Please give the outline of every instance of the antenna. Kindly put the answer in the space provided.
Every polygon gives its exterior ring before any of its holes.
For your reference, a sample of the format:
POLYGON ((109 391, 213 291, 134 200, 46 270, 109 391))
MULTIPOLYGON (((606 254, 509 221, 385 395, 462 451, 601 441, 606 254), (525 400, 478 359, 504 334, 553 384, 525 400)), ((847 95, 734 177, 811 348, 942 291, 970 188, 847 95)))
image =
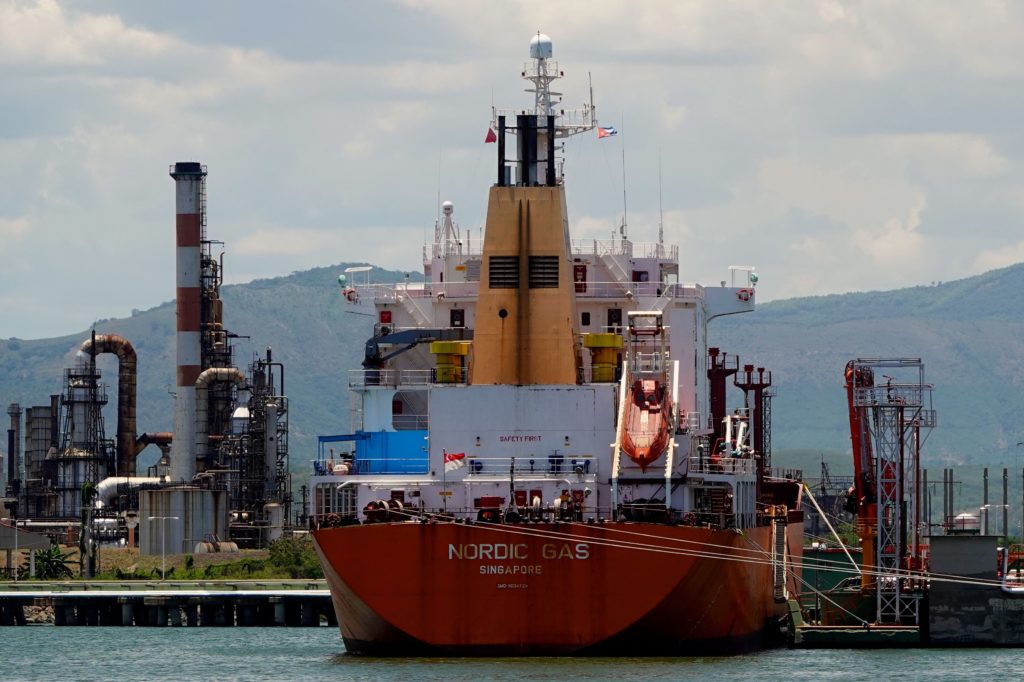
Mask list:
POLYGON ((662 196, 662 162, 661 151, 659 150, 658 160, 659 180, 659 210, 658 233, 658 256, 661 258, 664 244, 663 215, 662 196))
POLYGON ((441 149, 439 146, 438 155, 437 184, 436 211, 437 209, 437 220, 440 220, 441 214, 441 160, 442 158, 441 149))
POLYGON ((624 112, 622 115, 622 122, 620 125, 620 139, 622 139, 622 170, 623 192, 623 219, 620 228, 620 234, 623 239, 628 239, 627 226, 628 228, 626 173, 624 135, 622 131, 624 130, 624 112))
POLYGON ((594 104, 593 90, 591 74, 588 70, 589 105, 590 113, 589 121, 593 122, 597 120, 596 113, 596 108, 594 104))

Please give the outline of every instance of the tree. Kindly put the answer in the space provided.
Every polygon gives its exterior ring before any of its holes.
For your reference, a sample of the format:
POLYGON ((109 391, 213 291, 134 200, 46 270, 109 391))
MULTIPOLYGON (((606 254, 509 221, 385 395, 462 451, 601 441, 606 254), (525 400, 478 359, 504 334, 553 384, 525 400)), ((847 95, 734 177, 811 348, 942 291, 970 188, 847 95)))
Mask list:
MULTIPOLYGON (((35 570, 36 578, 43 580, 55 580, 73 578, 73 572, 69 564, 75 563, 70 560, 71 552, 62 552, 59 545, 53 542, 48 549, 38 551, 35 556, 35 570)), ((27 558, 18 571, 21 578, 28 578, 30 574, 30 562, 27 558)))
POLYGON ((307 534, 303 536, 288 536, 278 539, 269 545, 269 563, 274 567, 287 572, 291 578, 305 579, 312 578, 323 578, 323 573, 311 539, 307 534))

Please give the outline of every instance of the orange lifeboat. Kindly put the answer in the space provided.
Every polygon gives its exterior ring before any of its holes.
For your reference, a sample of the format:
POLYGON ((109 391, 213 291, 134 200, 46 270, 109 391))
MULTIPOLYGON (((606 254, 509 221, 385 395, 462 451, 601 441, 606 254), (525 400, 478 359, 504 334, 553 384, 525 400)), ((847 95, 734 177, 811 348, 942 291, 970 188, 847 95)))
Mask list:
POLYGON ((643 471, 661 456, 667 447, 670 435, 670 400, 665 391, 665 386, 657 379, 641 379, 633 382, 630 398, 626 411, 625 420, 626 427, 623 434, 622 449, 643 471))

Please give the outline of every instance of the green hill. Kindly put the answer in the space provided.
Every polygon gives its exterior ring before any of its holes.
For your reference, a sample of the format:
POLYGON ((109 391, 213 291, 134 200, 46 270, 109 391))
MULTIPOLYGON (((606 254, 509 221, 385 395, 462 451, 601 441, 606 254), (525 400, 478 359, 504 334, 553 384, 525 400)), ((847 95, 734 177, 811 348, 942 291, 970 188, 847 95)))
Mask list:
POLYGON ((925 364, 926 381, 934 385, 934 406, 938 413, 938 425, 923 448, 929 465, 1007 463, 1018 467, 1024 451, 1015 445, 1024 439, 1024 429, 1019 416, 1024 405, 1024 301, 1015 293, 1024 287, 1024 264, 954 282, 889 291, 792 299, 764 304, 753 314, 721 318, 711 322, 710 343, 739 354, 742 361, 772 369, 777 396, 773 404, 773 443, 776 450, 795 448, 849 450, 843 371, 848 360, 860 357, 920 357, 925 364))
MULTIPOLYGON (((223 287, 225 326, 244 338, 234 339, 236 364, 245 369, 254 354, 272 346, 275 359, 285 365, 285 388, 290 400, 290 436, 292 469, 305 472, 307 462, 315 457, 315 439, 318 434, 348 429, 347 370, 359 367, 366 338, 372 333, 372 317, 351 313, 351 308, 340 303, 336 276, 351 263, 296 273, 282 277, 223 287)), ((131 341, 139 356, 138 419, 140 431, 172 431, 175 360, 175 308, 172 301, 123 319, 98 320, 94 325, 98 333, 118 333, 131 341)), ((63 368, 73 363, 75 351, 90 332, 84 331, 69 336, 31 341, 15 339, 0 342, 0 402, 19 402, 22 406, 48 404, 48 394, 61 392, 63 368)), ((112 437, 116 422, 116 360, 109 355, 97 358, 111 397, 105 412, 108 437, 112 437)), ((404 273, 375 269, 370 273, 373 281, 399 281, 404 273)), ((158 456, 154 448, 152 453, 140 459, 140 469, 158 456)))
MULTIPOLYGON (((955 463, 990 464, 1005 462, 1019 471, 1024 450, 1015 444, 1024 439, 1018 416, 1024 406, 1024 304, 1016 294, 1024 284, 1024 264, 954 282, 897 290, 793 299, 763 304, 756 313, 717 319, 711 323, 710 342, 749 362, 772 369, 775 388, 773 442, 778 466, 800 466, 813 476, 818 467, 814 454, 786 459, 785 450, 846 452, 849 448, 842 374, 846 361, 856 357, 920 357, 925 361, 927 380, 934 384, 939 426, 925 444, 926 461, 932 468, 955 463)), ((347 370, 359 367, 364 343, 371 332, 372 318, 355 314, 338 300, 337 274, 349 264, 343 264, 223 288, 227 328, 248 338, 236 339, 236 360, 243 368, 254 354, 272 346, 275 358, 286 365, 286 391, 291 401, 292 468, 305 472, 307 461, 315 456, 315 435, 348 429, 347 370)), ((139 354, 139 429, 147 432, 172 429, 174 374, 174 305, 166 303, 123 319, 97 320, 97 332, 120 334, 131 340, 139 354)), ((47 404, 49 394, 60 392, 62 374, 88 330, 67 336, 30 341, 15 339, 0 341, 0 403, 47 404)), ((107 355, 99 360, 111 393, 107 426, 111 436, 114 426, 115 362, 107 355)), ((374 269, 372 281, 400 281, 403 273, 374 269)))

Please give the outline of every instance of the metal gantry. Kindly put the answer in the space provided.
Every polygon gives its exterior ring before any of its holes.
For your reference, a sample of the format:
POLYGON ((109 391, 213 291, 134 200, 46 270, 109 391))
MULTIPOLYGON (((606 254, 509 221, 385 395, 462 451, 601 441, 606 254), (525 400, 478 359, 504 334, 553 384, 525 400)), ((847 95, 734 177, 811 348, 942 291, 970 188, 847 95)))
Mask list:
POLYGON ((937 419, 931 400, 932 386, 924 382, 924 364, 917 358, 896 359, 860 359, 853 361, 859 376, 874 377, 870 385, 856 385, 853 395, 853 407, 860 412, 872 456, 871 468, 877 497, 876 514, 876 581, 878 622, 895 623, 917 620, 920 592, 912 589, 907 574, 909 569, 918 568, 921 514, 920 505, 920 464, 921 430, 934 427, 937 419))

